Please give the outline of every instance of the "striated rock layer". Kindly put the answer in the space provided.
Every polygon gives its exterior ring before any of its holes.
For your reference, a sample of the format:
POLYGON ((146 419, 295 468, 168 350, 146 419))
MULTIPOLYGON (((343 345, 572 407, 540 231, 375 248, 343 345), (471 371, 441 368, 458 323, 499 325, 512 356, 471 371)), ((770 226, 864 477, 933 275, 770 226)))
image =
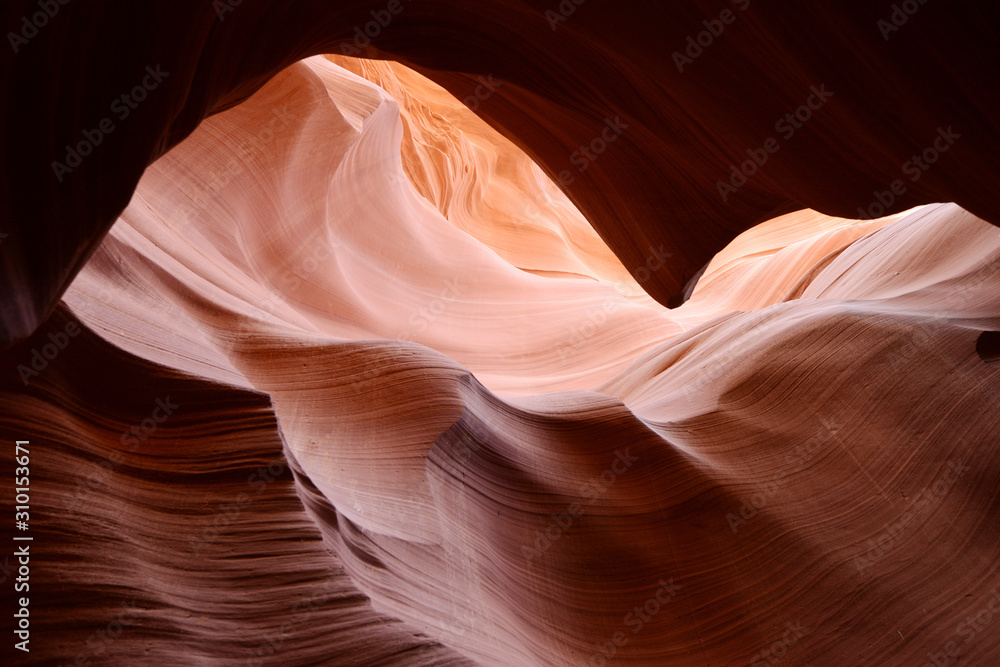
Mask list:
MULTIPOLYGON (((834 218, 812 210, 789 212, 744 232, 714 257, 686 256, 664 236, 629 236, 648 248, 636 255, 603 244, 556 182, 443 89, 402 65, 328 56, 294 63, 240 105, 213 116, 145 171, 131 201, 43 327, 5 354, 0 382, 2 432, 32 441, 34 554, 32 662, 111 664, 555 665, 923 664, 938 655, 980 665, 1000 661, 996 616, 1000 570, 996 524, 1000 469, 994 332, 1000 330, 1000 230, 955 204, 932 204, 871 221, 834 218), (692 258, 705 269, 684 306, 669 310, 654 300, 692 258), (64 334, 66 345, 40 369, 32 366, 36 353, 64 334)), ((623 238, 644 208, 638 199, 618 217, 623 238)), ((707 218, 693 237, 722 245, 707 218)), ((750 226, 747 211, 727 219, 730 233, 750 226)), ((851 189, 827 183, 834 199, 851 189)))
POLYGON ((6 103, 1 106, 0 206, 3 301, 1 339, 6 343, 28 336, 53 307, 128 202, 144 169, 192 132, 205 117, 236 105, 288 65, 306 56, 326 52, 401 60, 427 74, 522 148, 559 184, 636 279, 651 248, 664 247, 673 260, 643 286, 659 303, 679 303, 692 278, 735 236, 769 217, 807 207, 831 215, 876 217, 928 202, 953 201, 992 224, 1000 221, 994 163, 998 148, 998 6, 973 0, 920 3, 848 3, 825 9, 806 5, 773 6, 748 0, 614 3, 597 0, 511 2, 310 0, 294 3, 225 1, 193 3, 179 12, 172 2, 57 3, 17 0, 5 3, 2 23, 8 30, 0 73, 6 103))

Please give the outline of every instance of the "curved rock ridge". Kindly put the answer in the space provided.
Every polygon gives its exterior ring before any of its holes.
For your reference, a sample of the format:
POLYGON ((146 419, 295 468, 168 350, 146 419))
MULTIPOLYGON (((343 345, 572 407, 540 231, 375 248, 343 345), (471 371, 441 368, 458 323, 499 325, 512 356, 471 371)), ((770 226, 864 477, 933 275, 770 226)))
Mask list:
MULTIPOLYGON (((392 617, 378 613, 352 583, 340 559, 322 545, 322 532, 303 512, 306 488, 292 480, 300 474, 292 457, 283 454, 284 444, 270 398, 262 393, 186 375, 129 354, 103 340, 61 306, 38 333, 3 358, 0 376, 0 423, 5 433, 17 433, 29 440, 31 531, 30 553, 30 627, 29 654, 4 643, 5 664, 100 665, 129 664, 356 664, 360 655, 371 664, 469 666, 473 663, 392 617), (73 339, 27 388, 20 380, 18 366, 31 365, 32 351, 66 334, 73 339)), ((13 448, 3 448, 3 465, 14 470, 13 448)), ((17 573, 4 560, 5 588, 17 573)))
POLYGON ((7 38, 0 74, 9 102, 2 107, 2 221, 3 311, 0 338, 5 344, 26 337, 49 313, 128 202, 144 170, 210 116, 243 101, 282 69, 306 56, 325 52, 401 61, 431 77, 523 149, 555 180, 637 280, 650 248, 664 247, 672 260, 642 287, 660 303, 677 305, 693 277, 736 235, 773 216, 808 207, 830 215, 875 217, 931 202, 954 201, 989 222, 999 222, 993 162, 998 150, 998 94, 997 7, 972 0, 779 7, 743 0, 700 0, 683 4, 587 2, 345 1, 199 3, 179 13, 171 3, 60 3, 14 0, 3 7, 7 38))
POLYGON ((633 283, 528 160, 435 87, 398 65, 349 62, 339 57, 310 57, 273 77, 245 102, 212 117, 146 170, 128 207, 65 295, 65 308, 4 359, 5 429, 41 441, 41 523, 59 549, 38 549, 47 568, 39 635, 57 638, 36 655, 67 663, 86 650, 95 663, 132 659, 203 664, 593 665, 866 664, 920 664, 941 654, 981 665, 1000 660, 1000 637, 989 626, 1000 573, 996 539, 998 368, 982 360, 982 336, 1000 329, 1000 230, 954 204, 934 204, 877 220, 845 220, 806 210, 778 216, 742 234, 708 263, 687 304, 671 310, 638 295, 670 262, 647 254, 633 283), (77 321, 82 331, 23 387, 19 374, 53 336, 77 321), (98 656, 86 641, 134 597, 137 619, 98 656), (73 483, 101 459, 111 468, 76 506, 73 483), (52 590, 84 609, 65 626, 52 590), (157 399, 182 406, 157 423, 157 399), (147 436, 132 452, 128 434, 147 436))
MULTIPOLYGON (((399 63, 326 55, 333 62, 375 83, 399 103, 404 139, 402 146, 403 170, 411 184, 455 226, 477 238, 515 267, 548 275, 586 275, 613 285, 634 300, 649 298, 569 200, 531 159, 444 89, 399 63)), ((478 108, 480 100, 473 96, 464 100, 478 108)))
MULTIPOLYGON (((474 210, 497 211, 501 222, 519 217, 532 205, 551 213, 529 226, 489 231, 501 245, 517 239, 521 254, 537 253, 532 274, 516 267, 460 227, 471 224, 485 230, 491 218, 453 211, 451 222, 415 190, 404 173, 399 144, 403 135, 399 105, 376 87, 318 57, 290 67, 244 105, 209 120, 190 139, 149 168, 132 203, 66 299, 76 310, 94 312, 110 341, 183 370, 245 385, 245 380, 232 377, 236 360, 225 356, 231 346, 255 345, 245 333, 268 328, 275 335, 313 335, 321 339, 407 339, 435 348, 477 373, 491 388, 514 394, 593 386, 652 345, 681 331, 662 306, 643 297, 625 297, 640 290, 597 239, 579 232, 590 247, 568 242, 563 220, 576 225, 580 215, 563 200, 547 205, 547 196, 526 168, 509 182, 499 179, 474 198, 474 210), (604 364, 582 363, 590 343, 604 344, 610 353, 604 364), (163 346, 164 335, 176 337, 190 323, 196 345, 163 346), (140 294, 145 290, 158 302, 153 330, 140 294), (133 267, 129 281, 119 279, 123 264, 133 267), (515 198, 512 187, 524 183, 525 191, 515 198), (155 271, 137 270, 152 261, 155 271)), ((449 153, 438 153, 439 164, 472 162, 464 133, 449 153)), ((441 188, 463 188, 465 168, 460 179, 441 179, 441 188)), ((415 155, 421 144, 410 135, 407 152, 415 155)))

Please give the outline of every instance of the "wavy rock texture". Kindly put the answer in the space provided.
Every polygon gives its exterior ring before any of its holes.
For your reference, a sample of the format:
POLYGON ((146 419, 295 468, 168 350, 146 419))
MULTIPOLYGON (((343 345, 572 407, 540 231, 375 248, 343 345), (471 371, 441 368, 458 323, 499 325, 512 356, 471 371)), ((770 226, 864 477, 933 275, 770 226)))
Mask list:
MULTIPOLYGON (((260 393, 175 372, 123 352, 84 328, 44 373, 25 389, 14 366, 20 354, 5 362, 1 395, 4 432, 31 436, 31 628, 30 655, 3 646, 8 664, 264 664, 355 664, 361 655, 368 664, 471 665, 469 661, 376 610, 351 582, 339 558, 323 547, 321 531, 302 512, 311 485, 293 482, 301 473, 291 456, 286 457, 271 401, 260 393), (138 439, 122 439, 149 418, 156 429, 138 439)), ((63 332, 78 321, 60 309, 39 333, 40 341, 63 332)), ((5 560, 5 587, 15 580, 5 560)))
POLYGON ((45 318, 128 202, 144 170, 210 115, 238 104, 283 68, 311 54, 342 53, 400 60, 429 75, 519 145, 555 179, 636 279, 650 248, 663 245, 673 260, 643 286, 660 303, 677 303, 692 279, 734 236, 776 215, 808 207, 830 215, 856 217, 858 208, 871 211, 884 191, 890 214, 924 203, 953 201, 991 223, 1000 222, 994 164, 1000 145, 998 129, 998 7, 973 0, 908 4, 910 14, 887 3, 842 3, 836 7, 700 0, 687 3, 575 1, 446 0, 254 2, 170 2, 65 3, 38 19, 39 0, 11 0, 2 11, 10 51, 4 50, 0 80, 10 102, 0 107, 4 161, 0 162, 0 195, 6 239, 0 248, 4 296, 1 337, 5 343, 24 338, 45 318), (890 192, 908 162, 938 141, 939 130, 959 137, 899 196, 890 192), (766 146, 777 147, 762 170, 724 199, 717 184, 731 178, 731 168, 766 146), (84 158, 70 156, 83 143, 84 158))
MULTIPOLYGON (((804 209, 776 217, 741 234, 710 261, 685 305, 669 310, 645 295, 675 281, 679 249, 651 232, 638 255, 605 246, 570 199, 522 152, 436 84, 401 65, 328 56, 300 61, 273 77, 246 102, 213 116, 146 170, 128 206, 42 328, 6 353, 0 383, 2 432, 32 439, 35 604, 31 662, 110 664, 558 665, 921 664, 939 655, 979 665, 1000 661, 995 596, 1000 579, 996 521, 1000 470, 994 333, 1000 326, 1000 230, 954 204, 934 204, 874 220, 847 220, 804 209), (22 372, 60 331, 69 343, 36 374, 22 372)), ((622 236, 641 212, 620 210, 622 236)), ((939 172, 958 182, 974 163, 939 172)), ((568 21, 554 38, 581 35, 568 21)), ((545 132, 566 118, 552 113, 545 132)))

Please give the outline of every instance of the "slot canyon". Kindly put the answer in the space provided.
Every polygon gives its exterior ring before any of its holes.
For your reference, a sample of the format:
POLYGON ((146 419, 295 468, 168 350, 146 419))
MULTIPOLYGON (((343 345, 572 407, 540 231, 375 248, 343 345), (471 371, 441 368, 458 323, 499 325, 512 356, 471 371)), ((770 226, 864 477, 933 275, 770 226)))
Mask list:
POLYGON ((1000 665, 1000 131, 1000 5, 976 0, 849 1, 835 6, 732 0, 614 3, 607 0, 186 1, 8 0, 3 8, 0 87, 0 413, 4 542, 0 563, 5 635, 2 665, 321 665, 383 667, 985 666, 1000 665))

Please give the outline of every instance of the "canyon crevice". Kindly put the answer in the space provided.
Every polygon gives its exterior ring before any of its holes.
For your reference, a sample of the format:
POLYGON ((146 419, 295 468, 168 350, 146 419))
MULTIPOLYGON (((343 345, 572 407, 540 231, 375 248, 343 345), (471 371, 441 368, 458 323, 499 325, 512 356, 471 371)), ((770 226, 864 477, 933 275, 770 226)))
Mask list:
MULTIPOLYGON (((4 10, 10 52, 4 54, 2 287, 0 409, 3 438, 30 442, 31 654, 4 646, 10 664, 397 665, 830 665, 991 664, 1000 659, 998 546, 1000 260, 996 10, 974 2, 928 2, 896 17, 892 6, 776 7, 745 1, 619 7, 600 2, 225 3, 161 4, 10 3, 4 10)), ((15 600, 16 559, 1 552, 4 599, 15 600)), ((25 467, 5 443, 4 471, 25 467)))

